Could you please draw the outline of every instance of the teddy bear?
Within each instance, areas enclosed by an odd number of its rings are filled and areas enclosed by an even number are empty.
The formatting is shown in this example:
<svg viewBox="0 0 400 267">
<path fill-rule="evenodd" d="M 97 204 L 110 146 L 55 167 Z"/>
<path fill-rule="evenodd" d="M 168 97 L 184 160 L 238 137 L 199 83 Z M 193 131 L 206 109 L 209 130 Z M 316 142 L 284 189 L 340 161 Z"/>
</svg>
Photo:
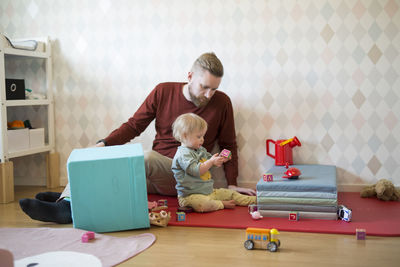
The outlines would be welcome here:
<svg viewBox="0 0 400 267">
<path fill-rule="evenodd" d="M 394 186 L 392 182 L 386 179 L 380 179 L 376 184 L 368 186 L 362 189 L 360 196 L 364 198 L 365 197 L 371 197 L 375 196 L 379 199 L 385 201 L 400 200 L 400 189 L 398 189 Z"/>
</svg>

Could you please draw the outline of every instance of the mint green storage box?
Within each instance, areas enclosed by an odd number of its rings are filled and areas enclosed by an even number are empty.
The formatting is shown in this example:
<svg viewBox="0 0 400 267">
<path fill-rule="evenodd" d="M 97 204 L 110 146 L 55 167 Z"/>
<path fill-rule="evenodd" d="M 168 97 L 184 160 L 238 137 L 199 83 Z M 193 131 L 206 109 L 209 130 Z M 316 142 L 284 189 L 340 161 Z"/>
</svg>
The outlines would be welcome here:
<svg viewBox="0 0 400 267">
<path fill-rule="evenodd" d="M 108 232 L 142 228 L 149 228 L 148 206 L 143 149 L 140 144 L 127 144 L 127 145 L 78 149 L 73 150 L 68 158 L 67 167 L 71 191 L 71 205 L 73 222 L 74 228 L 97 232 Z"/>
</svg>

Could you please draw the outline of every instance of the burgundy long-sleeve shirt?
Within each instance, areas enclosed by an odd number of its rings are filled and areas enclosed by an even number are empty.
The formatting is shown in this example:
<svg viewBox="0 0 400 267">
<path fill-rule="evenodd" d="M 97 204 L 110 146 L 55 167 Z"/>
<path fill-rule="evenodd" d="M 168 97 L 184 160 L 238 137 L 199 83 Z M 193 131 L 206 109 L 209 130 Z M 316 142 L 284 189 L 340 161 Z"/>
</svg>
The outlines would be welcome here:
<svg viewBox="0 0 400 267">
<path fill-rule="evenodd" d="M 232 153 L 232 159 L 224 164 L 225 175 L 229 185 L 237 185 L 238 167 L 238 157 L 232 104 L 229 97 L 224 93 L 217 90 L 207 105 L 203 107 L 196 107 L 192 102 L 187 100 L 183 94 L 183 87 L 186 83 L 170 83 L 162 83 L 156 86 L 136 112 L 128 121 L 124 123 L 105 138 L 107 145 L 116 145 L 125 144 L 143 132 L 151 122 L 155 119 L 156 134 L 152 149 L 165 156 L 173 158 L 180 143 L 173 138 L 172 129 L 172 124 L 179 115 L 186 113 L 194 113 L 202 117 L 208 124 L 208 129 L 204 139 L 204 146 L 210 153 L 217 140 L 221 149 L 229 149 Z"/>
</svg>

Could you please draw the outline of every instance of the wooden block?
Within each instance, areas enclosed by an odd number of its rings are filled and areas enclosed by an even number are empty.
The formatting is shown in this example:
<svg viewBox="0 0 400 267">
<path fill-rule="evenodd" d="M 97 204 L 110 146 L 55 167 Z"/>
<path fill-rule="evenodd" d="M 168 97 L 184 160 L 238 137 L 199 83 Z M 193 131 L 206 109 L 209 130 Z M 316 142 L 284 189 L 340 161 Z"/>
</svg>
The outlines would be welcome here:
<svg viewBox="0 0 400 267">
<path fill-rule="evenodd" d="M 168 207 L 168 203 L 167 199 L 159 199 L 157 202 L 158 206 L 163 206 Z"/>
<path fill-rule="evenodd" d="M 46 157 L 47 165 L 47 180 L 46 182 L 47 188 L 55 188 L 60 186 L 60 180 L 59 157 L 59 153 L 55 152 L 53 153 L 48 153 Z"/>
<path fill-rule="evenodd" d="M 299 219 L 299 213 L 297 212 L 290 212 L 289 215 L 289 220 L 292 221 L 298 221 Z"/>
<path fill-rule="evenodd" d="M 185 212 L 176 212 L 176 221 L 184 221 L 186 220 L 186 216 Z"/>
<path fill-rule="evenodd" d="M 89 239 L 90 240 L 95 238 L 95 233 L 93 231 L 89 231 L 85 233 L 88 237 Z"/>
<path fill-rule="evenodd" d="M 227 158 L 230 158 L 231 156 L 231 151 L 227 150 L 228 149 L 223 149 L 220 154 L 220 156 Z"/>
<path fill-rule="evenodd" d="M 88 243 L 90 239 L 88 235 L 86 233 L 82 235 L 81 238 L 82 243 Z"/>
<path fill-rule="evenodd" d="M 14 200 L 14 183 L 13 166 L 13 162 L 9 161 L 9 162 L 0 163 L 0 203 L 6 203 L 13 202 Z"/>
<path fill-rule="evenodd" d="M 267 173 L 263 174 L 263 180 L 268 182 L 272 182 L 273 180 L 273 175 L 270 173 Z"/>
<path fill-rule="evenodd" d="M 366 230 L 364 229 L 356 229 L 356 239 L 359 240 L 365 240 L 366 238 Z"/>
</svg>

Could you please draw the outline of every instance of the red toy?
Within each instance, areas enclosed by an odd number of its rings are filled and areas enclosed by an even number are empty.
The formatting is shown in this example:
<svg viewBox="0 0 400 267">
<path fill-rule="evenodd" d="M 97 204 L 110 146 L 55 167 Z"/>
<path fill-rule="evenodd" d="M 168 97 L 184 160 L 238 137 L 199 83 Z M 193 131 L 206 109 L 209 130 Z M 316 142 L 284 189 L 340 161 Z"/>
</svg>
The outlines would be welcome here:
<svg viewBox="0 0 400 267">
<path fill-rule="evenodd" d="M 275 159 L 275 165 L 279 166 L 283 166 L 287 163 L 290 165 L 294 164 L 293 163 L 292 148 L 297 146 L 301 146 L 301 144 L 297 137 L 296 136 L 292 138 L 285 140 L 279 140 L 275 141 L 271 139 L 266 140 L 266 151 L 267 155 Z M 276 144 L 275 145 L 275 155 L 270 154 L 270 143 Z"/>
<path fill-rule="evenodd" d="M 285 172 L 286 176 L 282 176 L 282 178 L 294 179 L 298 179 L 301 174 L 300 170 L 294 167 L 291 167 Z"/>
</svg>

